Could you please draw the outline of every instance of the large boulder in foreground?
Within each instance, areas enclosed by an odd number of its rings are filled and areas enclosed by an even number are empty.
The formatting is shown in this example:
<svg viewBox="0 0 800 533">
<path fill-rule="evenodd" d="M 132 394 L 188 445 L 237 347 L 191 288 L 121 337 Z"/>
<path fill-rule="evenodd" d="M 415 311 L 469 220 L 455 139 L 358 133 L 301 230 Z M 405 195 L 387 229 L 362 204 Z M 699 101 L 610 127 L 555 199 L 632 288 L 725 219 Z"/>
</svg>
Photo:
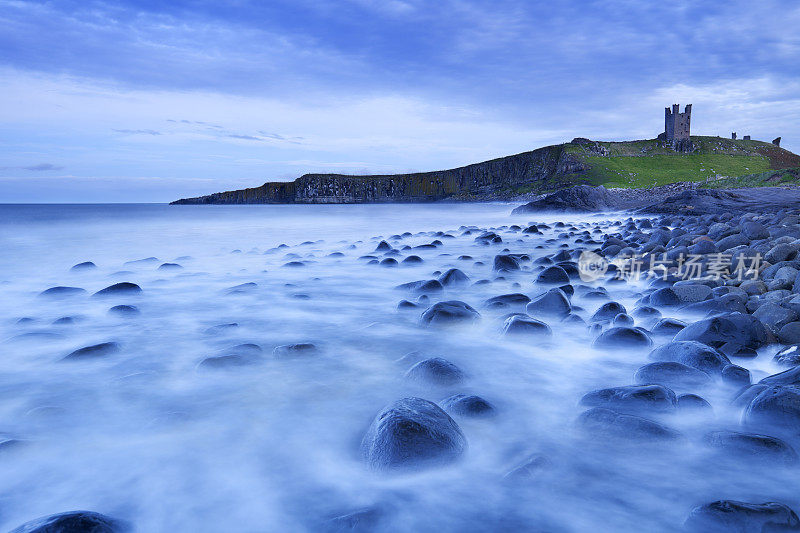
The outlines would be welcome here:
<svg viewBox="0 0 800 533">
<path fill-rule="evenodd" d="M 451 462 L 459 458 L 467 447 L 466 439 L 457 424 L 447 413 L 434 403 L 420 398 L 410 397 L 401 399 L 386 407 L 376 416 L 362 440 L 361 451 L 364 458 L 370 467 L 378 470 L 427 467 Z"/>
<path fill-rule="evenodd" d="M 25 523 L 9 533 L 120 533 L 130 531 L 131 527 L 128 523 L 92 511 L 72 511 L 44 517 Z"/>
<path fill-rule="evenodd" d="M 800 531 L 800 521 L 794 511 L 785 505 L 778 503 L 770 502 L 758 504 L 728 500 L 720 500 L 694 508 L 685 522 L 685 530 L 694 533 L 755 533 L 785 531 Z"/>
<path fill-rule="evenodd" d="M 617 209 L 617 203 L 607 189 L 602 186 L 594 187 L 586 185 L 577 185 L 577 186 L 561 190 L 548 194 L 543 197 L 516 208 L 512 212 L 512 214 L 522 214 L 546 211 L 569 212 L 596 212 Z"/>
</svg>

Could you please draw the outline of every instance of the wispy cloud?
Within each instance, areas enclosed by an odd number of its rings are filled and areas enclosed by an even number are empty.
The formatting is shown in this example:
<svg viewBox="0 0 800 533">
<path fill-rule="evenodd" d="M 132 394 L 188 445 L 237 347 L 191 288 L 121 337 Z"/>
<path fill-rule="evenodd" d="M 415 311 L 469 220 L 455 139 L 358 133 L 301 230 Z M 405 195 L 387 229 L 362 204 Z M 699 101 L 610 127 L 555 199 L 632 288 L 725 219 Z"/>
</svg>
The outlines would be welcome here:
<svg viewBox="0 0 800 533">
<path fill-rule="evenodd" d="M 155 130 L 149 129 L 113 129 L 113 131 L 118 133 L 132 135 L 146 135 L 157 136 L 161 135 L 161 132 Z"/>
<path fill-rule="evenodd" d="M 32 165 L 24 166 L 10 166 L 0 167 L 0 171 L 18 170 L 22 170 L 34 172 L 38 172 L 59 171 L 64 169 L 64 166 L 55 165 L 51 163 L 40 163 Z"/>
</svg>

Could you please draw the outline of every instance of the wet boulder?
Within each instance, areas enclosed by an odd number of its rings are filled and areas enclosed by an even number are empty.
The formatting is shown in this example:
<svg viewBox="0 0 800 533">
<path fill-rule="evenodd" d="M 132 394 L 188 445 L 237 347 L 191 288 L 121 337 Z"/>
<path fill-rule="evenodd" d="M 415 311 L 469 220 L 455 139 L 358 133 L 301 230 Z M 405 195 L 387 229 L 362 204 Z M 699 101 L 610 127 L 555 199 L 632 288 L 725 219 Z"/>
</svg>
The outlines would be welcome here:
<svg viewBox="0 0 800 533">
<path fill-rule="evenodd" d="M 445 287 L 456 287 L 465 285 L 469 283 L 470 279 L 467 275 L 457 268 L 451 268 L 442 274 L 437 280 Z"/>
<path fill-rule="evenodd" d="M 457 366 L 451 362 L 441 357 L 433 357 L 421 361 L 412 366 L 406 373 L 406 377 L 413 380 L 423 382 L 444 386 L 449 386 L 456 385 L 462 382 L 465 377 L 463 371 Z"/>
<path fill-rule="evenodd" d="M 800 433 L 800 385 L 776 385 L 765 388 L 752 399 L 743 414 L 743 422 L 748 427 L 769 430 L 770 433 L 774 432 L 795 437 Z"/>
<path fill-rule="evenodd" d="M 480 314 L 473 308 L 464 302 L 454 300 L 452 301 L 438 302 L 422 313 L 421 320 L 423 324 L 432 325 L 446 325 L 459 323 L 472 322 L 480 318 Z"/>
<path fill-rule="evenodd" d="M 120 350 L 120 345 L 115 342 L 106 342 L 98 344 L 84 347 L 76 350 L 65 356 L 63 360 L 84 360 L 97 358 L 116 353 Z"/>
<path fill-rule="evenodd" d="M 516 271 L 520 270 L 520 266 L 517 258 L 511 255 L 507 254 L 502 254 L 500 255 L 496 255 L 494 259 L 493 269 L 496 271 Z"/>
<path fill-rule="evenodd" d="M 677 407 L 679 411 L 695 413 L 704 412 L 709 412 L 713 410 L 709 402 L 700 396 L 693 394 L 682 394 L 677 397 Z"/>
<path fill-rule="evenodd" d="M 402 284 L 396 287 L 396 289 L 408 291 L 419 294 L 432 294 L 444 291 L 443 290 L 443 286 L 438 279 L 432 279 L 430 280 L 420 280 Z"/>
<path fill-rule="evenodd" d="M 792 367 L 800 365 L 800 345 L 794 344 L 796 345 L 789 346 L 781 350 L 773 356 L 773 361 L 779 365 Z"/>
<path fill-rule="evenodd" d="M 661 307 L 672 307 L 681 305 L 681 300 L 672 287 L 665 287 L 658 289 L 650 295 L 649 299 L 650 305 Z"/>
<path fill-rule="evenodd" d="M 549 290 L 545 293 L 535 298 L 526 305 L 526 312 L 532 316 L 551 317 L 565 317 L 571 312 L 571 305 L 569 299 L 561 289 L 555 288 Z"/>
<path fill-rule="evenodd" d="M 765 344 L 767 340 L 767 332 L 763 325 L 757 318 L 741 313 L 732 313 L 728 315 L 709 318 L 695 322 L 678 332 L 674 337 L 674 341 L 697 341 L 712 347 L 717 348 L 727 344 L 756 349 Z"/>
<path fill-rule="evenodd" d="M 135 295 L 141 293 L 142 289 L 137 284 L 129 282 L 120 282 L 107 287 L 93 294 L 93 296 L 102 296 L 125 295 Z"/>
<path fill-rule="evenodd" d="M 456 394 L 440 402 L 441 407 L 450 414 L 463 417 L 488 417 L 496 414 L 496 410 L 494 406 L 480 396 L 472 395 Z"/>
<path fill-rule="evenodd" d="M 81 271 L 92 270 L 97 268 L 96 264 L 90 261 L 85 261 L 87 262 L 82 262 L 75 265 L 70 268 L 71 271 Z"/>
<path fill-rule="evenodd" d="M 751 383 L 751 376 L 749 370 L 740 366 L 734 364 L 730 364 L 722 368 L 721 376 L 723 383 L 739 388 L 749 386 Z"/>
<path fill-rule="evenodd" d="M 60 286 L 56 286 L 47 289 L 40 293 L 39 296 L 48 297 L 63 297 L 74 296 L 87 293 L 86 290 L 78 287 Z"/>
<path fill-rule="evenodd" d="M 623 412 L 653 411 L 660 412 L 666 412 L 673 411 L 676 406 L 676 396 L 672 390 L 661 385 L 633 385 L 594 390 L 584 395 L 580 400 L 580 404 L 589 407 L 601 407 Z"/>
<path fill-rule="evenodd" d="M 695 341 L 672 341 L 653 350 L 649 355 L 649 359 L 656 361 L 671 361 L 680 363 L 712 375 L 720 375 L 722 371 L 726 366 L 730 365 L 730 361 L 727 357 L 711 347 Z"/>
<path fill-rule="evenodd" d="M 504 321 L 503 331 L 503 335 L 510 336 L 529 336 L 548 337 L 552 336 L 552 330 L 546 323 L 528 316 L 520 315 L 513 315 Z"/>
<path fill-rule="evenodd" d="M 98 513 L 90 511 L 72 511 L 44 517 L 25 523 L 9 533 L 121 533 L 131 531 L 131 527 L 129 523 Z"/>
<path fill-rule="evenodd" d="M 672 337 L 687 326 L 685 322 L 676 319 L 670 318 L 662 318 L 651 328 L 651 334 L 659 336 L 667 336 Z"/>
<path fill-rule="evenodd" d="M 658 384 L 673 388 L 692 388 L 707 385 L 711 380 L 710 376 L 706 373 L 700 370 L 678 362 L 668 361 L 660 361 L 647 364 L 639 368 L 634 375 L 635 382 L 639 384 Z"/>
<path fill-rule="evenodd" d="M 623 326 L 618 327 L 613 327 L 601 333 L 594 341 L 592 345 L 595 348 L 605 349 L 614 348 L 636 349 L 639 348 L 649 348 L 653 343 L 651 339 L 647 333 L 641 329 Z"/>
<path fill-rule="evenodd" d="M 794 449 L 784 441 L 775 437 L 753 433 L 746 433 L 724 430 L 712 432 L 706 435 L 705 442 L 710 447 L 720 449 L 729 454 L 778 462 L 786 464 L 796 463 L 798 457 Z"/>
<path fill-rule="evenodd" d="M 593 322 L 598 322 L 611 321 L 616 316 L 621 313 L 626 313 L 625 307 L 621 304 L 612 301 L 604 304 L 592 315 L 591 320 Z"/>
<path fill-rule="evenodd" d="M 578 423 L 581 428 L 595 436 L 602 436 L 627 440 L 648 441 L 673 441 L 680 438 L 680 434 L 676 431 L 652 420 L 635 415 L 619 413 L 610 409 L 600 407 L 596 407 L 586 411 L 579 416 Z"/>
<path fill-rule="evenodd" d="M 513 293 L 511 294 L 506 294 L 493 297 L 485 300 L 484 307 L 489 308 L 497 308 L 520 307 L 524 306 L 532 300 L 526 295 L 519 293 Z"/>
<path fill-rule="evenodd" d="M 728 500 L 720 500 L 694 508 L 689 515 L 685 522 L 684 527 L 687 532 L 694 533 L 762 533 L 784 531 L 800 531 L 800 518 L 785 504 L 770 502 L 759 504 Z"/>
<path fill-rule="evenodd" d="M 554 284 L 558 285 L 567 284 L 570 282 L 570 278 L 566 271 L 561 266 L 553 265 L 555 266 L 550 266 L 541 271 L 537 277 L 537 283 L 548 284 Z"/>
<path fill-rule="evenodd" d="M 456 422 L 443 410 L 432 402 L 419 398 L 410 397 L 399 400 L 383 409 L 374 419 L 363 438 L 361 444 L 361 452 L 366 462 L 371 468 L 379 470 L 428 467 L 453 462 L 461 456 L 467 447 L 467 441 Z"/>
<path fill-rule="evenodd" d="M 316 355 L 319 353 L 319 349 L 315 344 L 306 342 L 307 343 L 296 343 L 276 346 L 273 350 L 273 356 L 277 358 L 286 359 L 307 357 Z"/>
</svg>

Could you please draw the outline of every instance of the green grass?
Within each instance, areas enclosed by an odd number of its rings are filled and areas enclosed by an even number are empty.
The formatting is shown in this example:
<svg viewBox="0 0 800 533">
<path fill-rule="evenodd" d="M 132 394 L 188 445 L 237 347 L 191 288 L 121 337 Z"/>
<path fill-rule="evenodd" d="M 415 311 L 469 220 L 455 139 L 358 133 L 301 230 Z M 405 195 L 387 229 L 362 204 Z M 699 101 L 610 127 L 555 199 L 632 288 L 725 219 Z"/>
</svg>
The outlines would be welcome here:
<svg viewBox="0 0 800 533">
<path fill-rule="evenodd" d="M 789 168 L 787 169 L 777 170 L 734 177 L 729 177 L 710 181 L 701 185 L 702 188 L 726 188 L 749 187 L 781 186 L 786 185 L 800 185 L 800 168 Z"/>
<path fill-rule="evenodd" d="M 608 186 L 625 187 L 646 187 L 671 183 L 679 181 L 702 181 L 715 176 L 738 176 L 769 171 L 769 162 L 766 157 L 758 155 L 734 155 L 712 153 L 700 154 L 693 153 L 678 155 L 655 154 L 644 157 L 618 156 L 603 157 L 597 156 L 587 156 L 586 160 L 592 167 L 588 174 L 591 181 Z"/>
</svg>

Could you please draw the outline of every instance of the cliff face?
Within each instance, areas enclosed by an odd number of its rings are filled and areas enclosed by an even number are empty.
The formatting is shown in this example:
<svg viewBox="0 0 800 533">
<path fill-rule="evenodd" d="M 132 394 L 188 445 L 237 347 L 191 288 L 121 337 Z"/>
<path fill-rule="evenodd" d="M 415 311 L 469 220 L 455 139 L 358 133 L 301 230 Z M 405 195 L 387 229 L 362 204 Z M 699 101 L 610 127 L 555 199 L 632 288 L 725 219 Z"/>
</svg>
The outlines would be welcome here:
<svg viewBox="0 0 800 533">
<path fill-rule="evenodd" d="M 290 183 L 266 183 L 260 187 L 217 193 L 206 196 L 178 200 L 172 204 L 237 204 L 260 203 L 349 203 L 422 202 L 446 199 L 470 200 L 502 196 L 503 191 L 510 192 L 521 186 L 534 186 L 546 183 L 555 175 L 570 174 L 578 175 L 587 169 L 586 165 L 578 159 L 565 151 L 562 144 L 448 170 L 421 173 L 389 175 L 353 176 L 337 174 L 306 174 Z"/>
<path fill-rule="evenodd" d="M 270 182 L 258 187 L 177 200 L 173 204 L 364 203 L 423 202 L 449 199 L 461 201 L 507 199 L 525 192 L 549 192 L 580 184 L 598 185 L 605 184 L 616 187 L 646 187 L 679 181 L 700 181 L 716 175 L 737 176 L 772 169 L 800 166 L 800 157 L 776 146 L 758 141 L 729 140 L 716 137 L 691 137 L 692 153 L 681 153 L 659 140 L 615 142 L 601 142 L 578 138 L 569 143 L 548 147 L 449 170 L 410 174 L 355 176 L 336 174 L 306 174 L 291 182 Z"/>
</svg>

